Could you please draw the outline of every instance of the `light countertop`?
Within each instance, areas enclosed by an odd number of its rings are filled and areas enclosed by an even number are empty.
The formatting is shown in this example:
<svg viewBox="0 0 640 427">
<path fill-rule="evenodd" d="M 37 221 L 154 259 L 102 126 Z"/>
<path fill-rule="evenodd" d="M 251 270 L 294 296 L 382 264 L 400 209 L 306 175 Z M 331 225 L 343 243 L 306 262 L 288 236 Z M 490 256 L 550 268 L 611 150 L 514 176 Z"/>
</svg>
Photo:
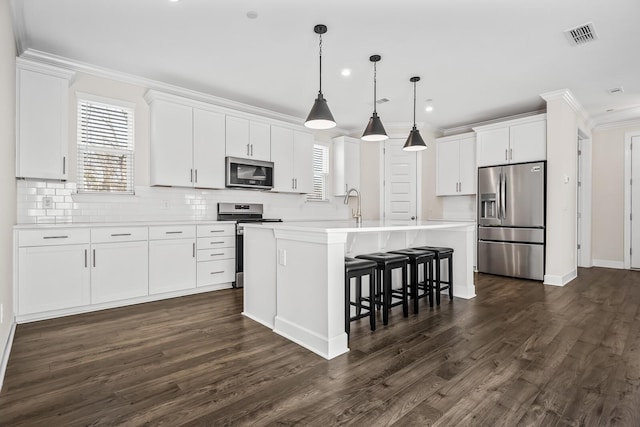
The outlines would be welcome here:
<svg viewBox="0 0 640 427">
<path fill-rule="evenodd" d="M 73 223 L 39 224 L 18 224 L 13 227 L 17 230 L 28 229 L 48 229 L 87 228 L 110 227 L 134 227 L 159 226 L 194 225 L 192 226 L 211 224 L 235 224 L 235 221 L 198 220 L 200 221 L 141 221 L 119 222 L 89 223 Z"/>
<path fill-rule="evenodd" d="M 243 224 L 244 228 L 270 228 L 293 231 L 322 232 L 328 233 L 339 232 L 360 232 L 358 233 L 369 232 L 397 231 L 451 229 L 462 229 L 473 227 L 473 223 L 466 221 L 421 221 L 408 223 L 404 223 L 400 221 L 388 221 L 374 220 L 364 221 L 359 226 L 354 220 L 346 221 L 311 221 L 287 222 L 277 223 Z"/>
</svg>

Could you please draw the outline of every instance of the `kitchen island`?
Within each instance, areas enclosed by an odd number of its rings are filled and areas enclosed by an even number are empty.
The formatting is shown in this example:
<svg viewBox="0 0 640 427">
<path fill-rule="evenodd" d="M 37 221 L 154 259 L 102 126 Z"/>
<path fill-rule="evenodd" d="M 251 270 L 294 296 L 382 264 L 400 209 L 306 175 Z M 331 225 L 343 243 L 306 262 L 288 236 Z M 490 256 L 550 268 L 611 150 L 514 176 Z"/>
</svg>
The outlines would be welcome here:
<svg viewBox="0 0 640 427">
<path fill-rule="evenodd" d="M 344 327 L 344 256 L 353 257 L 361 254 L 428 245 L 454 248 L 453 293 L 455 297 L 471 298 L 475 296 L 473 269 L 474 224 L 467 222 L 422 221 L 408 224 L 378 221 L 366 221 L 359 225 L 352 221 L 327 221 L 323 222 L 298 222 L 246 224 L 244 231 L 244 315 L 270 328 L 275 332 L 301 345 L 327 359 L 331 359 L 348 351 L 348 342 Z"/>
</svg>

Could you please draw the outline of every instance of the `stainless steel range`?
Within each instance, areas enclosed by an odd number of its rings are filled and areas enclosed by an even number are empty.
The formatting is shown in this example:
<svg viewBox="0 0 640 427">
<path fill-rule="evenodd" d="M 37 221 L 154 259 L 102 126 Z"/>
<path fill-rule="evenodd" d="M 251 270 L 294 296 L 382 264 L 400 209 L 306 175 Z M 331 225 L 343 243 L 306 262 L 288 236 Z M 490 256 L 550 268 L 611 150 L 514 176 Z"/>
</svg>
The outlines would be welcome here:
<svg viewBox="0 0 640 427">
<path fill-rule="evenodd" d="M 244 254 L 243 251 L 243 233 L 244 235 L 243 223 L 283 222 L 281 219 L 277 219 L 263 218 L 263 205 L 254 203 L 218 203 L 218 214 L 217 216 L 219 221 L 236 221 L 236 278 L 235 287 L 243 287 Z"/>
</svg>

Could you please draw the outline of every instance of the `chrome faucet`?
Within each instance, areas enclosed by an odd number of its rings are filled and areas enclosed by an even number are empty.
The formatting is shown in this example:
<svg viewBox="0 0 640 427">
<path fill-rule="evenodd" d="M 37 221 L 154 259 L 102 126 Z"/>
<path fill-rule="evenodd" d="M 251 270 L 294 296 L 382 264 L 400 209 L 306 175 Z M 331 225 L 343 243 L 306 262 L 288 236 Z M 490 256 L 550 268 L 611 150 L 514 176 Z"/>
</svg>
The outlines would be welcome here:
<svg viewBox="0 0 640 427">
<path fill-rule="evenodd" d="M 357 211 L 354 213 L 352 209 L 352 217 L 356 219 L 356 222 L 359 226 L 362 222 L 361 205 L 361 198 L 360 193 L 357 189 L 353 188 L 352 188 L 347 191 L 347 192 L 344 199 L 344 205 L 348 204 L 350 195 L 351 195 L 351 192 L 355 192 L 357 199 Z"/>
</svg>

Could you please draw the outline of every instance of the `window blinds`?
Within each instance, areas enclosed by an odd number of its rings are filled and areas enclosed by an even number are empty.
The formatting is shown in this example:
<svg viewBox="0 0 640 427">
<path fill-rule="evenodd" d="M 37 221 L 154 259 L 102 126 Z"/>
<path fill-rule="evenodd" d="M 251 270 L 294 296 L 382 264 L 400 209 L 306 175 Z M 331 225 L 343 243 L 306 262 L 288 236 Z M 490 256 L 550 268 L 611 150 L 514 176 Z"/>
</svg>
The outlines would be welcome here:
<svg viewBox="0 0 640 427">
<path fill-rule="evenodd" d="M 86 100 L 78 99 L 78 129 L 77 184 L 78 192 L 91 193 L 109 193 L 134 194 L 133 176 L 134 172 L 134 113 L 133 109 Z"/>
<path fill-rule="evenodd" d="M 313 179 L 313 193 L 308 194 L 307 200 L 327 200 L 327 187 L 329 168 L 329 162 L 328 158 L 329 154 L 329 150 L 327 146 L 314 144 L 313 153 L 313 168 L 314 172 Z"/>
</svg>

